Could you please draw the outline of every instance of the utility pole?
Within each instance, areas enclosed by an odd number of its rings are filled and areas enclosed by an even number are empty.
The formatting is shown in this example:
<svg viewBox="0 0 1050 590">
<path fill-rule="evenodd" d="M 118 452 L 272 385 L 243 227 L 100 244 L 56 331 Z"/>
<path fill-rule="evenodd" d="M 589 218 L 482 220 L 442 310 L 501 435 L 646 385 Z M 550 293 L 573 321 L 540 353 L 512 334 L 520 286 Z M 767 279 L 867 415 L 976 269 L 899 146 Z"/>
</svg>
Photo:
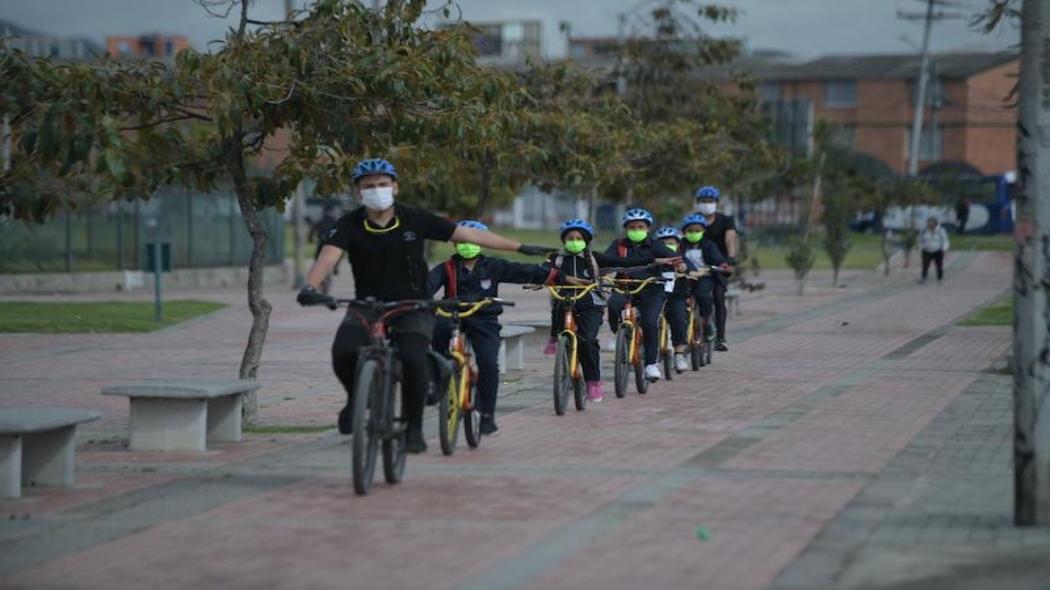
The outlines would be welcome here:
<svg viewBox="0 0 1050 590">
<path fill-rule="evenodd" d="M 305 190 L 301 181 L 295 191 L 292 198 L 293 242 L 293 288 L 300 289 L 305 283 L 304 260 L 306 231 L 304 219 L 305 209 Z M 293 0 L 284 0 L 286 18 L 291 19 L 293 15 Z"/>
<path fill-rule="evenodd" d="M 924 114 L 926 106 L 926 94 L 929 77 L 930 59 L 930 38 L 934 21 L 960 17 L 956 14 L 948 14 L 934 11 L 938 6 L 960 6 L 948 0 L 923 0 L 926 4 L 926 10 L 924 14 L 907 13 L 898 13 L 899 18 L 910 20 L 924 20 L 924 31 L 921 52 L 920 68 L 916 91 L 916 96 L 911 130 L 909 155 L 907 172 L 909 176 L 914 177 L 918 175 L 918 163 L 921 144 Z"/>
<path fill-rule="evenodd" d="M 1018 168 L 1020 185 L 1017 200 L 1017 243 L 1015 248 L 1014 301 L 1015 311 L 1012 368 L 1014 380 L 1015 434 L 1014 438 L 1015 524 L 1019 526 L 1050 525 L 1050 363 L 1045 354 L 1050 342 L 1050 328 L 1047 324 L 1048 297 L 1050 293 L 1050 260 L 1045 246 L 1050 240 L 1050 106 L 1045 97 L 1050 96 L 1050 4 L 1042 0 L 1023 0 L 1021 21 L 1021 67 L 1020 71 Z"/>
</svg>

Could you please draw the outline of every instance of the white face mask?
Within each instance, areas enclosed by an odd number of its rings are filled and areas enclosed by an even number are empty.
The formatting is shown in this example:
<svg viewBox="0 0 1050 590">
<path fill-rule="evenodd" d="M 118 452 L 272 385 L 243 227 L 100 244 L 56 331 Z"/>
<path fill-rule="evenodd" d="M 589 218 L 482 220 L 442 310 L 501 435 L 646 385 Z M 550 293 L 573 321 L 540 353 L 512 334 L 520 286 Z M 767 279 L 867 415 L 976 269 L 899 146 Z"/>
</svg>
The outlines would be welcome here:
<svg viewBox="0 0 1050 590">
<path fill-rule="evenodd" d="M 713 203 L 699 203 L 698 206 L 698 211 L 702 214 L 706 216 L 714 214 L 716 211 L 717 204 Z"/>
<path fill-rule="evenodd" d="M 361 201 L 366 208 L 379 211 L 385 210 L 391 207 L 394 202 L 393 187 L 379 187 L 375 188 L 362 189 L 360 192 Z"/>
</svg>

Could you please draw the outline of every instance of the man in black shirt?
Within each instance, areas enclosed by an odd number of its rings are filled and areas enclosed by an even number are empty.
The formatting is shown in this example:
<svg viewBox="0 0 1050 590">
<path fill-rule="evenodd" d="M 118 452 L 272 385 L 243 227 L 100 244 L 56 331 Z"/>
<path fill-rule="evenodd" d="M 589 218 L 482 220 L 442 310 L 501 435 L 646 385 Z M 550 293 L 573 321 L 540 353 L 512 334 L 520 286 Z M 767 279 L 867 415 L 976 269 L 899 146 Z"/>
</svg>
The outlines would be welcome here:
<svg viewBox="0 0 1050 590">
<path fill-rule="evenodd" d="M 370 159 L 357 164 L 352 180 L 355 192 L 364 205 L 343 216 L 324 239 L 324 247 L 307 275 L 306 286 L 299 292 L 298 301 L 304 305 L 323 303 L 330 299 L 317 290 L 344 254 L 348 257 L 355 283 L 355 299 L 371 298 L 387 302 L 411 299 L 430 299 L 427 287 L 428 270 L 424 255 L 423 240 L 469 242 L 496 250 L 517 251 L 528 254 L 545 255 L 550 249 L 524 245 L 496 234 L 467 227 L 458 227 L 448 220 L 421 209 L 394 202 L 399 187 L 397 173 L 393 165 L 382 159 Z M 390 323 L 391 337 L 397 347 L 402 366 L 404 409 L 407 423 L 406 450 L 415 454 L 427 450 L 421 429 L 427 381 L 426 358 L 434 326 L 434 315 L 425 311 L 401 315 Z M 339 415 L 339 432 L 350 434 L 352 426 L 353 387 L 359 349 L 370 340 L 365 328 L 353 315 L 348 314 L 338 329 L 332 348 L 333 368 L 348 393 L 347 403 Z"/>
<path fill-rule="evenodd" d="M 738 236 L 734 218 L 717 212 L 717 208 L 720 197 L 720 191 L 714 186 L 704 186 L 696 191 L 697 210 L 708 220 L 708 225 L 704 234 L 704 241 L 710 241 L 718 247 L 721 254 L 725 256 L 730 266 L 736 266 L 737 242 Z M 727 313 L 725 297 L 727 285 L 722 281 L 715 283 L 713 292 L 716 330 L 717 335 L 715 350 L 727 352 L 728 348 L 725 342 Z"/>
</svg>

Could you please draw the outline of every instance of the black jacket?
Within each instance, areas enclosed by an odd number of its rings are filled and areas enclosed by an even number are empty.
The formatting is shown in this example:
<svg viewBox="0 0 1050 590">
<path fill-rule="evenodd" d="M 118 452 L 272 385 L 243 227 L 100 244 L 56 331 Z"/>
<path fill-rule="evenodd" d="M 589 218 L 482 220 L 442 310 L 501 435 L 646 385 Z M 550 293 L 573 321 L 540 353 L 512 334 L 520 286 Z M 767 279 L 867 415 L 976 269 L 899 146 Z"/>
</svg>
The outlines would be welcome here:
<svg viewBox="0 0 1050 590">
<path fill-rule="evenodd" d="M 704 266 L 719 266 L 728 262 L 718 247 L 713 241 L 704 238 L 700 242 L 693 244 L 683 240 L 683 252 L 687 265 L 695 270 L 696 262 L 695 258 L 691 259 L 689 253 L 691 251 L 699 250 L 702 256 Z M 713 273 L 713 279 L 721 284 L 725 284 L 727 280 L 725 275 L 720 273 Z"/>
<path fill-rule="evenodd" d="M 433 267 L 428 274 L 428 293 L 432 296 L 443 287 L 446 298 L 455 298 L 465 301 L 478 301 L 485 298 L 498 297 L 498 288 L 500 283 L 535 284 L 543 283 L 549 275 L 549 269 L 546 265 L 517 263 L 498 258 L 492 258 L 482 255 L 478 256 L 473 270 L 469 270 L 458 255 L 454 255 L 449 260 Z M 502 313 L 502 306 L 495 303 L 478 312 L 477 316 L 495 316 Z M 454 289 L 450 284 L 450 271 L 454 271 L 455 285 Z"/>
</svg>

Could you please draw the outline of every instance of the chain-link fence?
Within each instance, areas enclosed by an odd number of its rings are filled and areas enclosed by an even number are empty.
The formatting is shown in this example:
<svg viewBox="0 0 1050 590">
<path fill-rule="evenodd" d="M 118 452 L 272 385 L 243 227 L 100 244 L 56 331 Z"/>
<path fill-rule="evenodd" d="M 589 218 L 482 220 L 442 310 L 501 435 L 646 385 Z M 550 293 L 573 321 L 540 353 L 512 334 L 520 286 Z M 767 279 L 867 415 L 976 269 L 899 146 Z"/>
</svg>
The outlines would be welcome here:
<svg viewBox="0 0 1050 590">
<path fill-rule="evenodd" d="M 247 265 L 253 245 L 233 195 L 221 192 L 203 194 L 177 188 L 165 188 L 149 201 L 114 202 L 82 207 L 72 212 L 60 212 L 43 224 L 28 224 L 14 219 L 0 218 L 0 273 L 55 272 L 74 272 L 116 270 L 145 270 L 147 245 L 158 239 L 170 244 L 172 269 Z M 266 258 L 267 265 L 282 262 L 284 248 L 284 219 L 278 211 L 270 209 L 260 213 L 260 218 L 270 237 Z"/>
</svg>

